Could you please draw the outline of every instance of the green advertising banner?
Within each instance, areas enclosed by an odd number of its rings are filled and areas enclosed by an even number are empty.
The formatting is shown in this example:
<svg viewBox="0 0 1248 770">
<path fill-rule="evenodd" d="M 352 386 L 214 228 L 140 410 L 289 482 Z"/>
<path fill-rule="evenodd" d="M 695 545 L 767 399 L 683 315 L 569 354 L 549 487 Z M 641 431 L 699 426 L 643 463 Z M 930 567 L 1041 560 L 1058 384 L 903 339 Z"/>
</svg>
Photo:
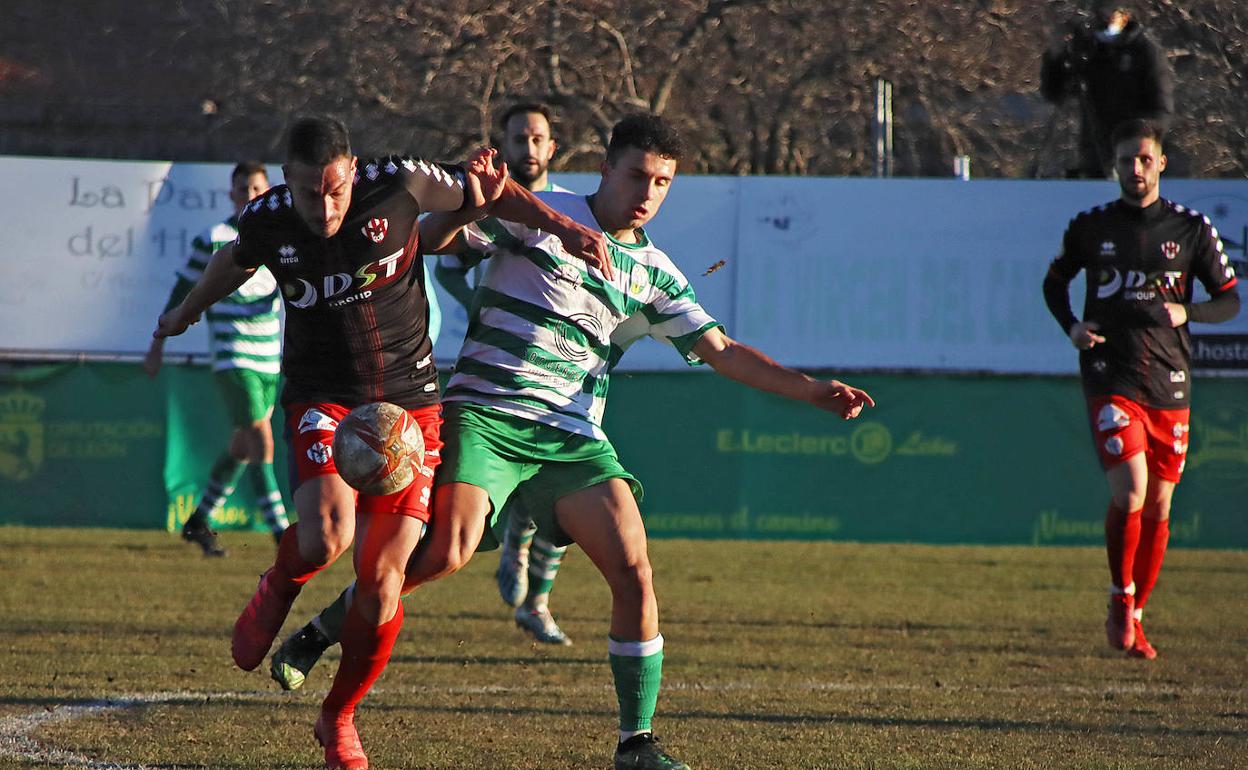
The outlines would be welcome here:
<svg viewBox="0 0 1248 770">
<path fill-rule="evenodd" d="M 853 422 L 743 387 L 711 373 L 620 376 L 614 377 L 605 425 L 624 462 L 645 484 L 647 527 L 654 536 L 769 539 L 829 539 L 942 543 L 1084 544 L 1103 543 L 1103 516 L 1109 493 L 1093 452 L 1079 384 L 1072 378 L 905 376 L 854 376 L 848 379 L 871 393 L 879 405 Z M 1206 379 L 1197 383 L 1187 473 L 1174 498 L 1172 532 L 1175 545 L 1248 548 L 1248 411 L 1242 380 Z"/>
<path fill-rule="evenodd" d="M 62 364 L 8 365 L 0 371 L 0 523 L 46 526 L 89 526 L 180 529 L 204 486 L 214 459 L 226 447 L 232 430 L 210 372 L 206 367 L 166 366 L 155 380 L 148 379 L 137 364 L 66 363 Z M 217 528 L 262 528 L 262 521 L 246 476 L 212 523 Z M 285 483 L 285 455 L 279 439 L 278 454 L 279 481 Z"/>
<path fill-rule="evenodd" d="M 1072 378 L 873 375 L 848 378 L 871 392 L 880 405 L 854 422 L 748 389 L 709 372 L 620 374 L 613 378 L 606 427 L 624 462 L 644 483 L 646 524 L 654 537 L 857 540 L 1003 544 L 1100 544 L 1107 492 L 1091 444 L 1080 388 Z M 215 457 L 226 446 L 231 430 L 210 372 L 204 367 L 167 366 L 153 382 L 134 364 L 62 364 L 6 368 L 0 375 L 0 523 L 137 527 L 176 530 L 192 510 Z M 1242 381 L 1206 378 L 1196 382 L 1187 470 L 1173 502 L 1172 542 L 1182 546 L 1247 548 L 1248 537 L 1248 409 Z M 213 525 L 219 528 L 263 528 L 246 476 Z M 275 419 L 278 477 L 285 485 L 287 468 L 279 414 Z"/>
<path fill-rule="evenodd" d="M 0 522 L 52 526 L 152 527 L 160 522 L 166 499 L 160 480 L 166 442 L 163 392 L 146 380 L 138 366 L 112 365 L 67 364 L 8 366 L 0 370 Z"/>
</svg>

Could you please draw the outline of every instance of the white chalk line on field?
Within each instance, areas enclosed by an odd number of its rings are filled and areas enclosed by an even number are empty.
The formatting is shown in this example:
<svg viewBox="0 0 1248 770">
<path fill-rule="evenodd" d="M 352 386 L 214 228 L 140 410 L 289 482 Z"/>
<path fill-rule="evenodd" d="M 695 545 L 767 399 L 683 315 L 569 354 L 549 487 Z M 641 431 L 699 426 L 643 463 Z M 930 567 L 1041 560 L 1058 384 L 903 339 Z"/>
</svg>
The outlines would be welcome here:
<svg viewBox="0 0 1248 770">
<path fill-rule="evenodd" d="M 0 718 L 0 758 L 13 758 L 50 766 L 82 768 L 89 770 L 148 770 L 147 765 L 98 759 L 46 745 L 32 736 L 41 728 L 55 723 L 97 716 L 113 711 L 156 705 L 185 704 L 205 704 L 217 701 L 238 700 L 276 702 L 298 696 L 275 691 L 203 692 L 183 691 L 123 695 L 108 699 L 57 706 Z M 1036 686 L 986 686 L 970 684 L 835 682 L 809 681 L 780 686 L 754 682 L 737 681 L 716 683 L 671 682 L 663 686 L 664 692 L 729 692 L 738 691 L 833 692 L 848 693 L 929 692 L 933 694 L 971 693 L 1009 695 L 1052 694 L 1088 696 L 1129 695 L 1156 696 L 1193 695 L 1243 696 L 1243 689 L 1236 687 L 1182 687 L 1133 683 L 1104 686 L 1059 684 Z M 375 688 L 373 694 L 500 695 L 552 694 L 559 695 L 591 694 L 613 689 L 609 682 L 596 685 L 559 685 L 542 687 L 497 685 L 444 687 L 419 686 Z M 327 691 L 303 692 L 310 705 L 319 701 Z"/>
</svg>

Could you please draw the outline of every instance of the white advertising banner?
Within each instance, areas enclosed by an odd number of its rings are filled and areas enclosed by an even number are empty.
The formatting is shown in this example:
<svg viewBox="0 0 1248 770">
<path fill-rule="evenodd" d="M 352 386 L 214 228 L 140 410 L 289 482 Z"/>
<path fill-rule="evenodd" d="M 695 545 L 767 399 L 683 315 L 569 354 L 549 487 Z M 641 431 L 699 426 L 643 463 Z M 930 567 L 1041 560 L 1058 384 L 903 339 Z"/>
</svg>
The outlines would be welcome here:
<svg viewBox="0 0 1248 770">
<path fill-rule="evenodd" d="M 1077 368 L 1075 352 L 1047 311 L 1040 287 L 1070 219 L 1077 213 L 1118 197 L 1115 182 L 796 179 L 753 178 L 742 180 L 742 212 L 736 313 L 737 335 L 791 365 L 860 368 L 927 369 L 1016 373 L 1074 373 Z M 1248 225 L 1248 183 L 1241 181 L 1163 180 L 1163 193 L 1170 199 L 1196 207 L 1212 217 L 1241 273 L 1245 257 L 1244 233 Z M 1242 313 L 1232 324 L 1195 328 L 1193 333 L 1248 334 L 1248 315 Z M 1081 314 L 1083 275 L 1072 284 L 1072 307 Z"/>
<path fill-rule="evenodd" d="M 33 352 L 141 354 L 147 350 L 152 330 L 196 235 L 233 213 L 228 194 L 231 165 L 100 161 L 68 159 L 0 158 L 0 177 L 9 180 L 0 196 L 3 221 L 0 231 L 0 349 Z M 201 325 L 167 345 L 169 353 L 207 353 L 207 341 Z M 273 168 L 270 176 L 280 181 L 280 169 Z"/>
<path fill-rule="evenodd" d="M 1074 373 L 1076 356 L 1049 315 L 1041 295 L 1040 284 L 1072 215 L 1117 196 L 1111 182 L 678 176 L 662 210 L 647 230 L 691 281 L 701 302 L 736 337 L 791 365 L 813 368 L 922 369 L 1008 373 Z M 0 157 L 0 173 L 10 182 L 0 194 L 0 351 L 32 355 L 44 352 L 141 355 L 194 235 L 229 215 L 228 165 Z M 1163 180 L 1164 196 L 1200 210 L 1213 220 L 1241 276 L 1248 267 L 1248 182 L 1240 180 Z M 1229 324 L 1195 329 L 1196 357 L 1209 368 L 1248 369 L 1248 312 Z M 439 290 L 443 321 L 436 357 L 445 365 L 453 361 L 466 327 L 466 311 Z M 688 368 L 677 354 L 656 342 L 643 341 L 622 360 L 621 370 L 679 370 Z M 172 353 L 206 353 L 204 330 L 197 328 L 168 346 Z M 597 187 L 597 174 L 556 175 L 558 183 L 585 194 Z M 1076 314 L 1082 305 L 1080 277 L 1071 290 Z M 272 180 L 280 182 L 280 167 L 270 166 Z"/>
</svg>

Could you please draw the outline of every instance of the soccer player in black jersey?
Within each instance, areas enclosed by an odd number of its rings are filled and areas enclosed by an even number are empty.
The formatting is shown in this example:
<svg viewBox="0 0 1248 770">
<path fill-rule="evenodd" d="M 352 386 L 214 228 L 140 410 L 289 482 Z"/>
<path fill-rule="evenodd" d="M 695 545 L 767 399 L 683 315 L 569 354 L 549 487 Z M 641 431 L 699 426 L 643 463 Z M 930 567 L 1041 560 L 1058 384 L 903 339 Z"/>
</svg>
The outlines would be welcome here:
<svg viewBox="0 0 1248 770">
<path fill-rule="evenodd" d="M 1109 644 L 1133 657 L 1152 659 L 1158 654 L 1142 633 L 1142 613 L 1157 578 L 1168 540 L 1171 497 L 1183 470 L 1190 437 L 1191 345 L 1187 322 L 1226 322 L 1240 309 L 1235 277 L 1216 230 L 1205 216 L 1160 197 L 1158 179 L 1166 164 L 1160 128 L 1145 120 L 1131 120 L 1117 127 L 1113 134 L 1114 162 L 1121 190 L 1120 199 L 1077 215 L 1066 230 L 1060 255 L 1052 263 L 1042 286 L 1049 309 L 1079 351 L 1080 368 L 1094 442 L 1112 494 L 1104 524 L 1111 581 L 1107 631 Z M 1081 269 L 1087 274 L 1086 299 L 1082 321 L 1071 311 L 1068 286 Z M 1199 280 L 1212 298 L 1193 303 L 1194 280 Z"/>
<path fill-rule="evenodd" d="M 293 496 L 299 519 L 281 538 L 276 559 L 233 628 L 233 660 L 246 671 L 262 662 L 303 584 L 341 555 L 360 534 L 355 550 L 356 590 L 342 630 L 342 660 L 315 727 L 329 768 L 368 768 L 353 720 L 355 708 L 387 663 L 404 614 L 399 599 L 405 568 L 428 523 L 433 472 L 439 460 L 441 414 L 436 373 L 427 332 L 428 311 L 417 220 L 420 213 L 490 205 L 557 235 L 571 251 L 595 266 L 609 263 L 604 238 L 547 207 L 507 177 L 505 166 L 494 167 L 494 150 L 481 150 L 464 166 L 443 166 L 397 155 L 364 162 L 352 155 L 346 127 L 336 120 L 313 118 L 298 121 L 290 132 L 285 181 L 249 203 L 239 218 L 237 240 L 215 252 L 202 278 L 179 305 L 160 317 L 154 337 L 181 334 L 208 307 L 240 286 L 261 264 L 269 268 L 281 286 L 287 311 L 282 366 L 286 381 L 282 399 L 298 479 Z M 390 401 L 408 410 L 425 434 L 425 467 L 409 487 L 393 495 L 375 497 L 356 492 L 337 475 L 332 456 L 333 430 L 351 408 L 373 401 Z"/>
</svg>

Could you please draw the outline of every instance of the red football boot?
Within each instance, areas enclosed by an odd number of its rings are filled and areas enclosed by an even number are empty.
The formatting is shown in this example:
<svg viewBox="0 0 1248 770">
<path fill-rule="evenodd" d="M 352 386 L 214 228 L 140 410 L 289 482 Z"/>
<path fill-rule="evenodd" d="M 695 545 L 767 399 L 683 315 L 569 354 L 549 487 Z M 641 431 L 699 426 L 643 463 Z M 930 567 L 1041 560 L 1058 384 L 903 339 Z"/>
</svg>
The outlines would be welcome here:
<svg viewBox="0 0 1248 770">
<path fill-rule="evenodd" d="M 1131 646 L 1127 651 L 1127 656 L 1148 660 L 1154 660 L 1157 656 L 1157 651 L 1147 640 L 1142 629 L 1141 619 L 1133 619 L 1134 635 L 1134 639 Z"/>
<path fill-rule="evenodd" d="M 322 711 L 314 728 L 314 735 L 325 752 L 325 767 L 329 770 L 368 770 L 368 761 L 353 722 L 353 712 L 342 712 L 332 714 Z"/>
<path fill-rule="evenodd" d="M 1108 615 L 1105 625 L 1109 646 L 1119 650 L 1126 650 L 1132 647 L 1134 640 L 1135 625 L 1133 617 L 1134 603 L 1134 598 L 1131 594 L 1121 593 L 1111 593 L 1109 598 Z"/>
<path fill-rule="evenodd" d="M 234 661 L 241 669 L 249 671 L 254 669 L 263 661 L 282 626 L 299 591 L 298 586 L 293 590 L 283 591 L 271 584 L 270 577 L 273 572 L 272 568 L 262 575 L 256 592 L 237 620 L 234 628 L 232 640 L 232 653 Z"/>
</svg>

